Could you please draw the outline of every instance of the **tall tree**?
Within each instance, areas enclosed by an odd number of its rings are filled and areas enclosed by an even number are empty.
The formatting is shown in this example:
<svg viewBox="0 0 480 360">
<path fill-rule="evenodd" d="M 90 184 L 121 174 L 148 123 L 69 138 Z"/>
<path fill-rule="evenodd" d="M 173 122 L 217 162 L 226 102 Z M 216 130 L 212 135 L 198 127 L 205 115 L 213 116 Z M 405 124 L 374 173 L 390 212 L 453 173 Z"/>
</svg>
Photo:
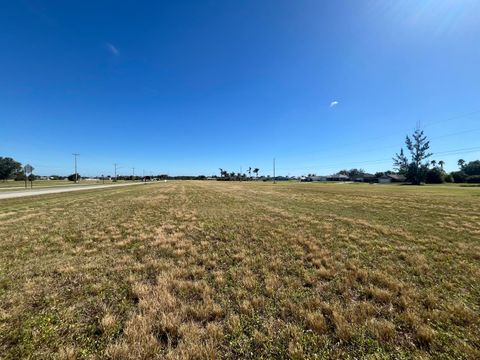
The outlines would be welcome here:
<svg viewBox="0 0 480 360">
<path fill-rule="evenodd" d="M 457 163 L 460 169 L 461 170 L 462 170 L 466 162 L 464 159 L 459 159 Z"/>
<path fill-rule="evenodd" d="M 425 180 L 426 172 L 424 168 L 427 168 L 426 164 L 421 163 L 433 154 L 428 152 L 430 146 L 426 136 L 422 130 L 416 129 L 411 138 L 407 135 L 405 141 L 407 148 L 410 152 L 411 156 L 411 162 L 409 166 L 409 171 L 407 174 L 409 179 L 413 184 L 418 185 Z"/>
<path fill-rule="evenodd" d="M 440 160 L 438 163 L 442 170 L 443 170 L 445 163 L 443 160 Z"/>
<path fill-rule="evenodd" d="M 433 154 L 428 152 L 430 145 L 422 130 L 417 129 L 410 138 L 407 134 L 405 142 L 406 146 L 410 153 L 411 157 L 411 161 L 409 163 L 403 152 L 403 150 L 393 158 L 395 168 L 398 169 L 399 173 L 406 175 L 408 181 L 413 184 L 418 185 L 425 181 L 426 174 L 428 170 L 428 162 L 422 163 Z"/>
<path fill-rule="evenodd" d="M 4 181 L 15 176 L 18 172 L 21 172 L 22 168 L 21 164 L 13 159 L 9 157 L 0 157 L 0 180 L 4 180 Z"/>
<path fill-rule="evenodd" d="M 251 177 L 251 173 L 252 169 L 250 166 L 248 169 L 249 177 Z"/>
<path fill-rule="evenodd" d="M 431 160 L 431 162 L 430 162 L 433 168 L 434 167 L 435 167 L 437 162 L 435 161 L 437 160 Z"/>
<path fill-rule="evenodd" d="M 257 179 L 258 177 L 258 173 L 260 169 L 259 168 L 255 168 L 253 171 L 256 175 Z"/>
</svg>

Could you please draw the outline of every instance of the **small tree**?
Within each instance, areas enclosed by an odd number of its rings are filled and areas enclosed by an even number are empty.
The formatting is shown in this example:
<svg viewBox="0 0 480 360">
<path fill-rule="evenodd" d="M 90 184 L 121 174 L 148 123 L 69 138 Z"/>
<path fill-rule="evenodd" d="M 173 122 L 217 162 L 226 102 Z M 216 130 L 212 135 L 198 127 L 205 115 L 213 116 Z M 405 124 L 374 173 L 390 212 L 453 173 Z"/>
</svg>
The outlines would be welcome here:
<svg viewBox="0 0 480 360">
<path fill-rule="evenodd" d="M 0 157 L 0 180 L 6 181 L 6 180 L 11 178 L 15 176 L 17 173 L 22 171 L 22 168 L 20 163 L 9 157 Z"/>
<path fill-rule="evenodd" d="M 432 168 L 434 169 L 429 169 L 427 173 L 426 174 L 426 183 L 435 184 L 437 184 L 445 182 L 444 174 L 442 170 L 437 167 Z"/>
<path fill-rule="evenodd" d="M 424 134 L 422 130 L 416 129 L 411 138 L 408 134 L 406 137 L 405 143 L 411 155 L 411 161 L 409 163 L 405 155 L 403 154 L 403 150 L 393 158 L 394 162 L 394 166 L 400 174 L 405 174 L 408 181 L 413 184 L 418 185 L 425 181 L 425 179 L 428 169 L 428 163 L 423 163 L 426 159 L 432 155 L 432 154 L 428 152 L 429 147 L 429 142 Z"/>
<path fill-rule="evenodd" d="M 80 174 L 76 173 L 78 174 L 72 174 L 68 176 L 68 180 L 71 181 L 76 181 L 76 179 L 80 180 L 81 178 Z"/>
</svg>

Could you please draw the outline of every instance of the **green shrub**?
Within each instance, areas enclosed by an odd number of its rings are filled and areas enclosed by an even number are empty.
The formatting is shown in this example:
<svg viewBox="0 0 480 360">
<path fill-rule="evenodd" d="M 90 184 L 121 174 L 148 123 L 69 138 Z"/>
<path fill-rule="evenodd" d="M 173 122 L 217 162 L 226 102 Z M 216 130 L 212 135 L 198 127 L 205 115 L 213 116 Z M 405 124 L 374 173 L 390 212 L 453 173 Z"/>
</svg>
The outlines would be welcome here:
<svg viewBox="0 0 480 360">
<path fill-rule="evenodd" d="M 425 181 L 430 184 L 437 184 L 445 182 L 444 178 L 444 174 L 442 170 L 438 168 L 432 168 L 427 171 Z"/>
<path fill-rule="evenodd" d="M 473 175 L 466 178 L 468 179 L 466 181 L 469 183 L 480 183 L 480 175 Z"/>
<path fill-rule="evenodd" d="M 24 181 L 25 179 L 25 174 L 22 172 L 20 172 L 16 174 L 14 180 L 17 181 Z"/>
<path fill-rule="evenodd" d="M 471 176 L 480 175 L 480 160 L 475 160 L 477 161 L 472 161 L 467 164 L 463 166 L 462 171 L 464 171 L 467 175 Z"/>
<path fill-rule="evenodd" d="M 75 173 L 70 175 L 69 174 L 68 179 L 70 181 L 75 181 L 76 179 L 76 175 Z M 77 174 L 77 180 L 80 180 L 81 178 L 80 174 Z"/>
<path fill-rule="evenodd" d="M 455 183 L 462 183 L 466 182 L 467 176 L 463 171 L 455 171 L 457 172 L 452 172 L 451 175 Z"/>
<path fill-rule="evenodd" d="M 427 166 L 423 164 L 418 167 L 416 166 L 414 162 L 413 162 L 408 165 L 408 168 L 406 174 L 405 174 L 407 182 L 418 185 L 422 183 L 426 182 L 426 176 L 429 170 Z"/>
<path fill-rule="evenodd" d="M 444 177 L 445 182 L 450 183 L 454 182 L 453 178 L 451 174 L 446 174 Z"/>
</svg>

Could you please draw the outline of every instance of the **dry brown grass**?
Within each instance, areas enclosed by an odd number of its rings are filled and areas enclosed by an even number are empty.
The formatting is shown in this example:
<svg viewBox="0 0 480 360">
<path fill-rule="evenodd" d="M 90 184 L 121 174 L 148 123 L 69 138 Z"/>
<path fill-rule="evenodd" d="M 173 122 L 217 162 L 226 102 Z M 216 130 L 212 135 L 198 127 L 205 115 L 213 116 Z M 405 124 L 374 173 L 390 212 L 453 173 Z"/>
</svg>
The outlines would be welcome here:
<svg viewBox="0 0 480 360">
<path fill-rule="evenodd" d="M 479 358 L 480 240 L 480 200 L 478 189 L 459 188 L 343 185 L 195 182 L 169 182 L 150 186 L 52 195 L 37 198 L 2 201 L 0 213 L 0 359 L 51 358 L 67 359 L 90 358 L 132 359 L 304 358 Z"/>
</svg>

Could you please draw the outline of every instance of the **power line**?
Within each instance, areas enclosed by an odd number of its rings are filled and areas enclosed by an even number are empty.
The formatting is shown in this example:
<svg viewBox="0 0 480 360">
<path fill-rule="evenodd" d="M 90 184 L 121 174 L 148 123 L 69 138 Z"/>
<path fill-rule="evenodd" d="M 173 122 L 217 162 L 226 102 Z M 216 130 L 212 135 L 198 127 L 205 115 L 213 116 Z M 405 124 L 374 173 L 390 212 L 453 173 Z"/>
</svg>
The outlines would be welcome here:
<svg viewBox="0 0 480 360">
<path fill-rule="evenodd" d="M 454 136 L 466 133 L 470 133 L 478 131 L 480 131 L 480 127 L 475 129 L 465 130 L 459 132 L 449 133 L 439 136 L 431 138 L 429 139 L 432 140 L 453 136 Z M 355 155 L 378 150 L 392 148 L 398 148 L 398 146 L 396 145 L 387 145 L 389 146 L 378 147 L 372 148 L 365 151 L 355 151 Z M 362 162 L 355 162 L 356 164 L 363 163 L 369 163 L 372 161 L 364 161 Z M 311 166 L 307 166 L 303 168 L 306 168 L 318 167 L 318 165 L 313 165 Z M 347 152 L 345 152 L 340 155 L 350 155 L 351 151 Z M 435 152 L 436 155 L 442 155 L 442 152 Z M 293 169 L 293 168 L 282 168 L 280 169 L 286 170 Z M 324 158 L 328 156 L 329 155 L 324 155 L 319 158 Z M 461 149 L 455 152 L 460 152 L 463 150 Z M 294 168 L 296 169 L 303 169 L 301 168 Z M 374 163 L 376 161 L 374 160 L 373 160 Z M 328 157 L 331 158 L 331 156 Z"/>
<path fill-rule="evenodd" d="M 405 133 L 406 130 L 391 132 L 391 133 L 378 136 L 367 139 L 361 140 L 345 143 L 339 143 L 338 146 L 341 147 L 353 146 L 354 145 L 369 143 L 374 141 L 383 139 L 403 133 Z M 428 122 L 422 125 L 423 128 L 442 123 L 446 122 L 460 119 L 472 116 L 473 115 L 480 114 L 480 109 L 471 112 L 449 117 L 444 119 L 438 120 L 439 121 Z M 316 152 L 311 152 L 302 155 L 311 155 L 316 154 Z M 419 122 L 417 121 L 417 127 Z M 290 158 L 292 157 L 287 157 Z"/>
<path fill-rule="evenodd" d="M 468 148 L 454 149 L 448 151 L 436 152 L 435 155 L 452 155 L 461 154 L 472 153 L 480 151 L 480 147 L 472 147 Z M 393 160 L 390 158 L 383 158 L 385 159 L 380 159 L 364 161 L 358 161 L 347 163 L 343 162 L 341 163 L 343 166 L 348 165 L 352 166 L 353 165 L 371 164 L 387 162 Z M 304 170 L 314 168 L 328 168 L 330 166 L 342 167 L 338 166 L 339 162 L 336 163 L 326 164 L 322 164 L 322 166 L 316 165 L 302 167 L 294 168 L 279 168 L 282 170 Z"/>
<path fill-rule="evenodd" d="M 432 125 L 436 125 L 436 124 L 464 118 L 468 117 L 473 115 L 480 114 L 480 110 L 477 110 L 475 111 L 461 115 L 451 117 L 441 120 L 435 121 L 428 123 L 424 124 L 423 128 L 424 127 L 427 127 Z"/>
</svg>

